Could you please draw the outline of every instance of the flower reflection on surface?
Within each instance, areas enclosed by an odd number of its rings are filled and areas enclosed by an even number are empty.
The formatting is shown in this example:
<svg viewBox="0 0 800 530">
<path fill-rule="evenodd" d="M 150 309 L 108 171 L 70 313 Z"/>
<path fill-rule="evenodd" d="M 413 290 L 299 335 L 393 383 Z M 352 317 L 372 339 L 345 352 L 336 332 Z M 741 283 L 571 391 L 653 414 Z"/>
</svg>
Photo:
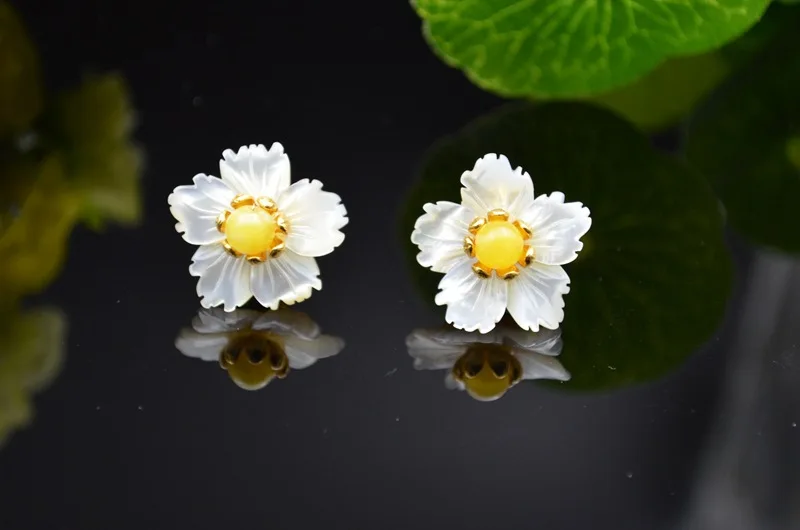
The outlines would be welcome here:
<svg viewBox="0 0 800 530">
<path fill-rule="evenodd" d="M 285 308 L 265 312 L 242 309 L 227 313 L 220 308 L 200 310 L 192 322 L 192 327 L 182 329 L 175 342 L 177 349 L 186 356 L 219 363 L 236 385 L 246 390 L 259 390 L 276 378 L 284 379 L 291 369 L 298 370 L 309 367 L 320 359 L 333 356 L 341 352 L 345 344 L 341 338 L 322 334 L 318 325 L 306 314 Z"/>
<path fill-rule="evenodd" d="M 562 343 L 560 330 L 543 329 L 539 332 L 531 332 L 509 327 L 499 326 L 487 334 L 462 331 L 450 328 L 431 330 L 415 330 L 405 339 L 409 354 L 414 358 L 414 367 L 419 370 L 449 370 L 444 382 L 448 388 L 466 390 L 471 397 L 481 401 L 492 401 L 500 398 L 512 387 L 523 380 L 546 379 L 565 381 L 570 380 L 570 374 L 555 357 L 561 352 Z"/>
</svg>

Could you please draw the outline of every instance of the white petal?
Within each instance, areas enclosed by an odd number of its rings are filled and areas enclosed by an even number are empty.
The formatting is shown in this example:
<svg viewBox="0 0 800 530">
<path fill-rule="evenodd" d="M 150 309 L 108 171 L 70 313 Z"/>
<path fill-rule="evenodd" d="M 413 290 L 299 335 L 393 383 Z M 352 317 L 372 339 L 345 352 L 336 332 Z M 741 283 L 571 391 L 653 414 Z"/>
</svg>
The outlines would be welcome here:
<svg viewBox="0 0 800 530">
<path fill-rule="evenodd" d="M 573 261 L 583 246 L 579 239 L 591 228 L 590 211 L 579 202 L 564 203 L 564 195 L 559 192 L 553 192 L 550 196 L 542 195 L 538 197 L 530 208 L 524 213 L 522 219 L 532 228 L 533 236 L 529 242 L 535 251 L 535 258 L 538 262 L 551 265 L 562 265 Z"/>
<path fill-rule="evenodd" d="M 526 267 L 520 267 L 520 275 L 509 282 L 508 311 L 520 327 L 527 330 L 538 331 L 540 326 L 551 329 L 556 329 L 564 317 L 564 303 L 562 295 L 569 292 L 569 278 L 562 267 L 540 264 L 535 262 Z"/>
<path fill-rule="evenodd" d="M 522 379 L 532 380 L 535 379 L 544 379 L 564 381 L 568 381 L 572 376 L 555 357 L 543 355 L 537 353 L 514 350 L 514 354 L 521 364 L 522 370 Z"/>
<path fill-rule="evenodd" d="M 197 293 L 201 298 L 201 305 L 206 308 L 223 305 L 225 311 L 231 311 L 247 302 L 252 296 L 249 283 L 249 273 L 252 266 L 242 257 L 236 258 L 227 253 L 220 244 L 201 246 L 195 254 L 190 269 L 190 273 L 195 276 L 200 276 L 197 286 Z"/>
<path fill-rule="evenodd" d="M 193 178 L 194 185 L 178 186 L 168 198 L 168 203 L 172 214 L 178 222 L 176 228 L 187 242 L 198 245 L 208 244 L 224 240 L 224 235 L 216 229 L 216 219 L 224 210 L 231 210 L 230 203 L 235 194 L 223 181 L 216 177 L 199 174 Z"/>
<path fill-rule="evenodd" d="M 289 361 L 289 366 L 293 369 L 302 369 L 314 364 L 317 360 L 333 356 L 341 352 L 345 344 L 341 338 L 328 335 L 321 335 L 314 339 L 308 340 L 295 336 L 288 336 L 284 337 L 284 349 Z"/>
<path fill-rule="evenodd" d="M 507 211 L 513 218 L 517 218 L 530 206 L 534 199 L 533 183 L 529 175 L 519 167 L 513 171 L 507 158 L 502 155 L 488 154 L 477 161 L 473 170 L 464 172 L 461 178 L 461 182 L 464 187 L 461 192 L 463 205 L 482 215 L 493 209 L 501 208 Z"/>
<path fill-rule="evenodd" d="M 303 179 L 291 185 L 277 200 L 279 210 L 288 219 L 289 231 L 286 244 L 289 249 L 300 255 L 315 257 L 328 254 L 343 242 L 344 234 L 339 230 L 348 223 L 347 211 L 336 193 L 322 191 L 322 182 L 314 180 Z"/>
<path fill-rule="evenodd" d="M 541 328 L 538 332 L 533 332 L 516 328 L 503 328 L 502 333 L 507 341 L 516 348 L 545 355 L 556 356 L 560 354 L 563 346 L 560 328 L 554 329 Z"/>
<path fill-rule="evenodd" d="M 236 331 L 249 327 L 257 317 L 261 314 L 257 311 L 240 309 L 232 312 L 227 312 L 219 308 L 204 308 L 199 311 L 192 321 L 192 328 L 196 331 L 202 333 L 222 333 Z"/>
<path fill-rule="evenodd" d="M 507 282 L 494 276 L 484 279 L 477 276 L 472 269 L 473 260 L 465 258 L 456 263 L 445 275 L 439 284 L 440 291 L 436 296 L 435 301 L 437 305 L 447 305 L 446 320 L 457 328 L 472 331 L 479 330 L 482 334 L 491 331 L 502 317 L 506 309 L 507 293 Z"/>
<path fill-rule="evenodd" d="M 206 361 L 218 361 L 220 354 L 227 344 L 230 337 L 228 333 L 201 333 L 192 329 L 184 328 L 180 333 L 175 342 L 176 348 L 183 354 L 192 358 L 197 358 Z"/>
<path fill-rule="evenodd" d="M 445 387 L 449 390 L 465 390 L 466 388 L 465 384 L 461 381 L 455 378 L 452 372 L 448 372 L 445 377 L 445 382 L 444 380 Z"/>
<path fill-rule="evenodd" d="M 220 257 L 220 255 L 224 250 L 220 244 L 201 245 L 195 252 L 192 258 L 192 262 L 189 267 L 189 271 L 192 276 L 201 276 L 202 273 Z"/>
<path fill-rule="evenodd" d="M 252 266 L 250 280 L 250 284 L 254 295 L 261 305 L 273 309 L 277 309 L 280 303 L 291 304 L 310 298 L 312 288 L 320 290 L 322 286 L 319 277 L 319 269 L 314 258 L 301 256 L 287 249 L 277 258 L 269 259 L 265 262 Z"/>
<path fill-rule="evenodd" d="M 283 146 L 276 141 L 268 151 L 263 144 L 243 146 L 235 153 L 230 149 L 223 151 L 223 158 L 220 162 L 220 173 L 223 180 L 239 193 L 246 194 L 256 197 L 264 196 L 274 200 L 290 185 L 290 164 L 288 156 L 284 153 Z"/>
<path fill-rule="evenodd" d="M 307 340 L 313 339 L 319 336 L 321 331 L 319 327 L 307 314 L 291 309 L 286 308 L 282 308 L 275 311 L 262 312 L 252 325 L 253 330 L 269 330 L 282 335 L 291 334 Z"/>
<path fill-rule="evenodd" d="M 472 341 L 466 344 L 460 341 L 448 341 L 442 332 L 419 329 L 413 331 L 406 339 L 406 344 L 409 355 L 414 359 L 414 368 L 418 370 L 428 370 L 451 369 L 459 357 L 464 354 L 468 346 Z M 454 332 L 462 335 L 470 338 L 472 334 L 464 332 Z"/>
<path fill-rule="evenodd" d="M 420 252 L 417 256 L 417 260 L 423 267 L 428 267 L 437 272 L 445 273 L 460 259 L 464 257 L 463 242 L 468 233 L 468 225 L 477 215 L 472 210 L 451 202 L 442 201 L 435 204 L 429 203 L 424 205 L 423 209 L 426 213 L 418 218 L 411 236 L 411 241 L 420 247 Z"/>
</svg>

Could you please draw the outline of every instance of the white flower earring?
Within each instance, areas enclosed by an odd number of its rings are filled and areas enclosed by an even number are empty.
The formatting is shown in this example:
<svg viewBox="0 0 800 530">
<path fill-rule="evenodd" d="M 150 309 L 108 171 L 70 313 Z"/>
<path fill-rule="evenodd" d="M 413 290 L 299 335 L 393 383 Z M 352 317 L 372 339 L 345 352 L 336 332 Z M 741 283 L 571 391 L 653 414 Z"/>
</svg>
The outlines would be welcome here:
<svg viewBox="0 0 800 530">
<path fill-rule="evenodd" d="M 226 149 L 220 162 L 220 178 L 199 174 L 193 178 L 194 185 L 178 186 L 168 198 L 171 212 L 178 222 L 176 228 L 187 242 L 200 246 L 192 258 L 189 274 L 200 277 L 196 288 L 203 307 L 223 306 L 225 311 L 231 311 L 244 304 L 253 296 L 265 307 L 276 309 L 280 303 L 291 304 L 310 298 L 313 289 L 321 290 L 321 282 L 315 257 L 326 255 L 342 243 L 344 236 L 340 229 L 348 223 L 347 213 L 338 195 L 323 191 L 320 181 L 304 179 L 290 185 L 290 162 L 280 143 L 274 143 L 268 151 L 264 145 L 242 146 L 237 153 Z"/>
<path fill-rule="evenodd" d="M 421 249 L 416 260 L 422 265 L 444 274 L 435 301 L 437 305 L 447 305 L 446 320 L 457 328 L 484 333 L 491 331 L 507 310 L 521 328 L 537 332 L 540 327 L 556 329 L 564 317 L 563 294 L 569 293 L 569 277 L 561 266 L 574 260 L 583 246 L 580 239 L 591 227 L 590 211 L 579 202 L 565 203 L 563 193 L 555 192 L 535 198 L 532 179 L 520 168 L 513 170 L 506 156 L 487 154 L 476 162 L 474 168 L 462 174 L 461 204 L 446 202 L 424 204 L 425 213 L 417 221 L 410 240 Z"/>
</svg>

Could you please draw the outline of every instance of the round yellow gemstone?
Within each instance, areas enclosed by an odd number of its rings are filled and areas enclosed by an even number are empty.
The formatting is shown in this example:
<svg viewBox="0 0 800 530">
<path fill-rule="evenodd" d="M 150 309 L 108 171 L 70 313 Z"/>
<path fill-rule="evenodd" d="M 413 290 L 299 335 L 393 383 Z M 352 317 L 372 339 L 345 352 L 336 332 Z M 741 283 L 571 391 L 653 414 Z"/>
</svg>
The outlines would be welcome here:
<svg viewBox="0 0 800 530">
<path fill-rule="evenodd" d="M 276 230 L 276 222 L 270 214 L 261 208 L 253 206 L 243 206 L 232 212 L 225 222 L 225 233 L 228 244 L 237 252 L 249 256 L 259 255 L 271 249 Z"/>
<path fill-rule="evenodd" d="M 479 262 L 489 268 L 497 270 L 509 269 L 523 257 L 524 249 L 524 239 L 522 234 L 510 221 L 490 221 L 480 228 L 475 237 L 474 252 Z"/>
</svg>

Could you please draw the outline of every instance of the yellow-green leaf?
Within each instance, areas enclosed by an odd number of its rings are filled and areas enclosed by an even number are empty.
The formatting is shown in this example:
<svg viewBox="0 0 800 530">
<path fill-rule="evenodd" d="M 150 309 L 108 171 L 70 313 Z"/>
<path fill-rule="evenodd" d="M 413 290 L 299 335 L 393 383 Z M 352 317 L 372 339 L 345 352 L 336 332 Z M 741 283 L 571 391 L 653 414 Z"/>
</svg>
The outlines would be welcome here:
<svg viewBox="0 0 800 530">
<path fill-rule="evenodd" d="M 32 395 L 49 385 L 59 372 L 62 364 L 66 331 L 66 321 L 62 313 L 54 309 L 37 309 L 23 313 L 13 312 L 0 312 L 0 447 L 4 444 L 10 434 L 16 430 L 29 424 L 33 415 Z"/>
</svg>

